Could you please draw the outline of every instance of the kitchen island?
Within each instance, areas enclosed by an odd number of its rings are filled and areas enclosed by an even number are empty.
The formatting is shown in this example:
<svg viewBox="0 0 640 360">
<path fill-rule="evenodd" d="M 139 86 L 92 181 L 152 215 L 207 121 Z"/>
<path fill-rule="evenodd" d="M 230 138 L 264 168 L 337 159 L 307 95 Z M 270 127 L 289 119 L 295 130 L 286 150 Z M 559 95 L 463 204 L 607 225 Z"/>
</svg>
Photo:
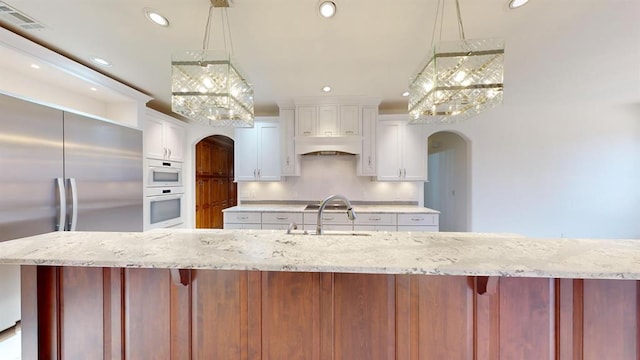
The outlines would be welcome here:
<svg viewBox="0 0 640 360">
<path fill-rule="evenodd" d="M 42 235 L 0 244 L 0 263 L 22 264 L 23 358 L 70 359 L 79 358 L 140 359 L 637 359 L 640 354 L 639 332 L 640 316 L 640 240 L 534 239 L 508 234 L 395 232 L 333 233 L 315 236 L 265 230 L 158 230 L 142 233 L 65 232 Z"/>
</svg>

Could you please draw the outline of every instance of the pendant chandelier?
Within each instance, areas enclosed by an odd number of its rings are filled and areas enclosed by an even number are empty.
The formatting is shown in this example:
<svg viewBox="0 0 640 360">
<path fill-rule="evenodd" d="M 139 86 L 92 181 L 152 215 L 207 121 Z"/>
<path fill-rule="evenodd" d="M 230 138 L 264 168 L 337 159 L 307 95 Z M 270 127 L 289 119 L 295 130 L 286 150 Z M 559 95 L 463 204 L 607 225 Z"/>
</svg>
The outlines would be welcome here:
<svg viewBox="0 0 640 360">
<path fill-rule="evenodd" d="M 214 126 L 254 127 L 253 88 L 241 74 L 233 58 L 233 46 L 227 13 L 229 5 L 228 0 L 210 0 L 211 4 L 209 10 L 202 50 L 194 50 L 172 55 L 172 111 L 198 122 Z M 208 46 L 212 19 L 215 9 L 220 9 L 220 15 L 224 50 L 209 50 Z M 227 39 L 229 42 L 231 51 L 227 52 Z"/>
<path fill-rule="evenodd" d="M 410 82 L 408 107 L 411 123 L 448 123 L 474 116 L 485 110 L 492 108 L 502 103 L 503 99 L 504 43 L 503 39 L 466 39 L 460 11 L 459 0 L 455 0 L 460 41 L 441 42 L 445 0 L 438 0 L 431 43 L 432 54 Z M 440 28 L 439 43 L 433 45 L 438 24 Z"/>
</svg>

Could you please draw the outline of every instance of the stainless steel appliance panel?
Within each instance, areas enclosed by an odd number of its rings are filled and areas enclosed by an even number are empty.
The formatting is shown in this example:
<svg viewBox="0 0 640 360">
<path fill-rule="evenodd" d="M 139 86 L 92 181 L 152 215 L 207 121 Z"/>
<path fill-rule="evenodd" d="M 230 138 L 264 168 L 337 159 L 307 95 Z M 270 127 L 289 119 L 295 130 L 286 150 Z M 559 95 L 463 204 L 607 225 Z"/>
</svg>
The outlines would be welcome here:
<svg viewBox="0 0 640 360">
<path fill-rule="evenodd" d="M 56 179 L 63 179 L 63 124 L 62 111 L 54 109 L 0 94 L 0 188 L 2 192 L 0 199 L 0 241 L 4 241 L 49 232 L 56 230 L 57 216 L 60 207 L 56 207 Z M 20 305 L 20 266 L 6 266 L 0 266 L 0 331 L 12 326 L 21 318 Z"/>
<path fill-rule="evenodd" d="M 65 163 L 65 176 L 67 180 L 67 211 L 68 225 L 71 230 L 112 231 L 143 231 L 143 181 L 142 132 L 137 130 L 71 113 L 65 111 L 64 118 Z"/>
<path fill-rule="evenodd" d="M 44 233 L 56 230 L 55 226 L 57 213 L 56 200 L 56 178 L 63 178 L 63 138 L 62 111 L 43 106 L 0 94 L 0 185 L 3 193 L 0 199 L 0 241 Z"/>
</svg>

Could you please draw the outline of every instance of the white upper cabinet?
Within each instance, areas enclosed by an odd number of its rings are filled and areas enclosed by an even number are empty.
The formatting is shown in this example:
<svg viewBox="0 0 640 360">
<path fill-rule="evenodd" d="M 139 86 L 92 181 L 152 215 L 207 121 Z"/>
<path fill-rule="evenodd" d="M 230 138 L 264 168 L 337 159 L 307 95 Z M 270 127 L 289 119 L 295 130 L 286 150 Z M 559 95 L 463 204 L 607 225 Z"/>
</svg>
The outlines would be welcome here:
<svg viewBox="0 0 640 360">
<path fill-rule="evenodd" d="M 282 176 L 300 176 L 300 160 L 298 156 L 296 156 L 295 149 L 295 143 L 294 139 L 295 135 L 295 109 L 280 108 L 280 128 L 281 164 Z"/>
<path fill-rule="evenodd" d="M 296 129 L 297 136 L 316 136 L 317 106 L 300 106 L 296 108 L 296 117 L 295 121 Z"/>
<path fill-rule="evenodd" d="M 341 105 L 339 111 L 340 109 L 340 135 L 344 136 L 361 135 L 361 125 L 360 106 L 356 105 Z"/>
<path fill-rule="evenodd" d="M 338 106 L 331 105 L 318 106 L 318 112 L 317 131 L 316 136 L 325 136 L 323 137 L 332 136 L 340 136 L 339 127 Z"/>
<path fill-rule="evenodd" d="M 377 106 L 364 106 L 362 109 L 362 133 L 363 137 L 362 152 L 358 158 L 357 171 L 358 176 L 377 176 L 376 165 L 376 127 L 378 114 L 378 110 Z"/>
<path fill-rule="evenodd" d="M 280 132 L 280 125 L 278 121 L 268 120 L 256 120 L 253 128 L 235 128 L 234 172 L 236 181 L 279 181 L 281 178 Z"/>
<path fill-rule="evenodd" d="M 339 136 L 356 136 L 361 135 L 361 105 L 342 105 L 324 104 L 322 105 L 299 105 L 296 109 L 296 136 L 303 136 L 330 137 Z"/>
<path fill-rule="evenodd" d="M 185 126 L 179 123 L 178 120 L 169 119 L 169 117 L 151 110 L 147 110 L 147 114 L 145 128 L 145 141 L 146 157 L 155 159 L 176 161 L 180 162 L 184 161 L 186 131 Z"/>
<path fill-rule="evenodd" d="M 409 125 L 406 119 L 399 120 L 397 116 L 383 119 L 379 119 L 377 129 L 377 179 L 380 181 L 427 181 L 427 142 L 422 125 Z"/>
</svg>

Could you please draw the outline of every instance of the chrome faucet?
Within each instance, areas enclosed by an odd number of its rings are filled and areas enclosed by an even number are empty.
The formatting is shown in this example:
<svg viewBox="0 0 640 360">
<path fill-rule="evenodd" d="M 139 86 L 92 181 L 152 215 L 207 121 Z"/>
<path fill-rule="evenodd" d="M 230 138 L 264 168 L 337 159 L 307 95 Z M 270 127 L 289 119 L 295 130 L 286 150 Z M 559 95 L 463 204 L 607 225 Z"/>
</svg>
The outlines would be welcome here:
<svg viewBox="0 0 640 360">
<path fill-rule="evenodd" d="M 352 221 L 356 219 L 357 215 L 354 211 L 350 202 L 344 195 L 335 194 L 328 197 L 322 201 L 318 210 L 317 221 L 316 235 L 322 235 L 323 231 L 322 227 L 323 223 L 322 215 L 325 208 L 328 203 L 333 200 L 342 200 L 346 204 L 347 208 L 347 214 L 348 218 Z"/>
<path fill-rule="evenodd" d="M 288 226 L 286 234 L 291 234 L 292 230 L 296 230 L 298 228 L 296 223 L 295 222 L 291 222 Z"/>
</svg>

